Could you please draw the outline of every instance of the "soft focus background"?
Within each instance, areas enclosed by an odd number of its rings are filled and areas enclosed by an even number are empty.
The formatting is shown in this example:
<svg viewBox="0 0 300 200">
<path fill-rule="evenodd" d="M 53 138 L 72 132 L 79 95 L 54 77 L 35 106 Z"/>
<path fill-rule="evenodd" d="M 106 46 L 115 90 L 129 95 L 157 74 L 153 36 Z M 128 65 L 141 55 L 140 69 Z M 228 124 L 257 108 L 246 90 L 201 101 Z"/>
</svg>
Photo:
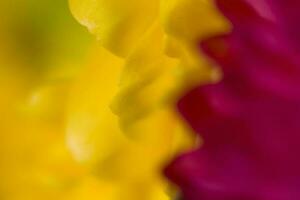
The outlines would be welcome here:
<svg viewBox="0 0 300 200">
<path fill-rule="evenodd" d="M 64 134 L 62 125 L 64 121 L 64 105 L 71 78 L 81 69 L 91 44 L 92 38 L 88 32 L 74 20 L 70 13 L 67 1 L 57 0 L 0 0 L 0 7 L 0 178 L 0 200 L 59 199 L 86 199 L 77 194 L 72 197 L 72 190 L 77 187 L 79 177 L 83 174 L 83 170 L 75 163 L 64 143 Z M 92 191 L 88 192 L 92 195 Z"/>
</svg>

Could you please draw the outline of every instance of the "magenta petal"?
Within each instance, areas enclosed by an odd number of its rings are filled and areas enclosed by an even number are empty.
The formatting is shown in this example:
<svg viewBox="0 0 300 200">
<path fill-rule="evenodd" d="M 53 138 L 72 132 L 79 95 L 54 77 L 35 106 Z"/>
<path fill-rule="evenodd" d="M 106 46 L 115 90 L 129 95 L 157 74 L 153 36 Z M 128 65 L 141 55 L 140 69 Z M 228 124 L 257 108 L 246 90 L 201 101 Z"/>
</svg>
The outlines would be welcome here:
<svg viewBox="0 0 300 200">
<path fill-rule="evenodd" d="M 298 156 L 300 152 L 299 142 L 300 138 L 300 102 L 283 98 L 263 90 L 231 75 L 224 77 L 223 81 L 217 84 L 197 88 L 190 92 L 179 102 L 178 106 L 181 113 L 191 125 L 204 138 L 204 145 L 197 151 L 183 156 L 172 163 L 166 170 L 168 176 L 181 187 L 186 199 L 202 199 L 206 200 L 215 199 L 241 199 L 286 200 L 288 195 L 297 194 L 300 199 L 300 160 Z"/>
<path fill-rule="evenodd" d="M 293 46 L 297 49 L 297 50 L 299 54 L 300 46 L 299 48 L 300 42 L 300 36 L 299 38 L 300 30 L 299 22 L 300 16 L 299 8 L 300 6 L 300 1 L 296 0 L 266 0 L 270 5 L 274 13 L 274 14 L 277 18 L 278 23 L 281 27 L 284 33 L 285 32 L 286 33 L 288 38 Z"/>
<path fill-rule="evenodd" d="M 201 48 L 211 60 L 217 63 L 223 71 L 223 79 L 218 83 L 198 87 L 187 93 L 178 103 L 178 109 L 191 126 L 204 139 L 204 144 L 196 151 L 183 155 L 172 162 L 166 169 L 166 175 L 174 182 L 181 187 L 185 200 L 300 200 L 300 57 L 298 51 L 300 38 L 298 20 L 300 16 L 300 2 L 290 0 L 217 0 L 218 5 L 223 13 L 232 21 L 234 28 L 231 34 L 213 37 L 201 42 Z"/>
<path fill-rule="evenodd" d="M 271 20 L 273 17 L 271 13 L 266 10 L 271 8 L 264 6 L 264 1 L 260 0 L 216 0 L 216 4 L 227 18 L 233 23 L 235 29 L 236 28 L 250 28 L 249 25 L 253 25 L 257 24 L 266 23 L 266 19 Z"/>
<path fill-rule="evenodd" d="M 228 148 L 227 151 L 219 152 L 213 152 L 202 149 L 186 155 L 182 156 L 173 162 L 166 170 L 166 174 L 172 177 L 172 181 L 181 183 L 182 191 L 186 199 L 192 200 L 205 199 L 224 199 L 229 200 L 252 199 L 252 190 L 257 180 L 255 180 L 255 171 L 252 170 L 251 164 L 240 155 L 235 155 L 236 152 Z M 245 177 L 246 178 L 252 181 L 244 182 Z"/>
</svg>

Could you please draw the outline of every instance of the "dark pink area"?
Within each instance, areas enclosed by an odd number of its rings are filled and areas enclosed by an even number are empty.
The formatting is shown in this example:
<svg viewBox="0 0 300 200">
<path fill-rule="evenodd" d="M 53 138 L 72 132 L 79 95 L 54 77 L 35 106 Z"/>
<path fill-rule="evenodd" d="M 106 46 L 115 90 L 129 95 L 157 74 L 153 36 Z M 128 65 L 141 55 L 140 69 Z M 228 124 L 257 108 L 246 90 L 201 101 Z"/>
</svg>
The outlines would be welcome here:
<svg viewBox="0 0 300 200">
<path fill-rule="evenodd" d="M 204 140 L 204 145 L 199 149 L 181 156 L 172 162 L 165 171 L 166 175 L 181 188 L 185 200 L 300 200 L 300 77 L 300 1 L 296 0 L 217 0 L 216 2 L 220 9 L 233 25 L 233 29 L 230 34 L 216 36 L 201 42 L 201 48 L 210 59 L 222 68 L 224 76 L 220 83 L 200 86 L 189 92 L 177 103 L 179 111 L 192 127 Z"/>
</svg>

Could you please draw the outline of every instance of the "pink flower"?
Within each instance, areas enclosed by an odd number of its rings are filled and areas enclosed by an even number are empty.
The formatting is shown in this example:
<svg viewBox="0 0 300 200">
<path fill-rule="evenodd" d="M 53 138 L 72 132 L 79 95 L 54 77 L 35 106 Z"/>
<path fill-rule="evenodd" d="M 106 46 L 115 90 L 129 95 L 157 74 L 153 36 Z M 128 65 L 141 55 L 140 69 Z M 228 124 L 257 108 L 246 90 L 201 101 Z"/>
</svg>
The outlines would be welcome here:
<svg viewBox="0 0 300 200">
<path fill-rule="evenodd" d="M 221 12 L 233 23 L 233 29 L 230 34 L 213 37 L 206 40 L 201 43 L 202 50 L 223 69 L 223 78 L 219 83 L 197 87 L 184 96 L 178 103 L 179 111 L 204 140 L 204 144 L 196 151 L 183 155 L 171 163 L 166 169 L 166 173 L 169 178 L 181 187 L 184 199 L 190 200 L 300 200 L 300 53 L 300 1 L 294 0 L 216 0 Z"/>
</svg>

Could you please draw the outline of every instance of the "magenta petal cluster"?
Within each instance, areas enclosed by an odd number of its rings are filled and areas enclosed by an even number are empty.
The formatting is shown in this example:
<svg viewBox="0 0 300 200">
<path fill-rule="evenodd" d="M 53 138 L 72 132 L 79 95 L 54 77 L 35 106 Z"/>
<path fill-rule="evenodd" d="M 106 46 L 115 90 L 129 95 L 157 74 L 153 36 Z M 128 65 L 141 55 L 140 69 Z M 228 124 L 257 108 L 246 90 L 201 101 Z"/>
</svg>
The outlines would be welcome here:
<svg viewBox="0 0 300 200">
<path fill-rule="evenodd" d="M 167 168 L 165 172 L 168 177 L 181 188 L 185 200 L 300 200 L 300 194 L 300 0 L 215 0 L 222 12 L 233 24 L 232 32 L 226 35 L 221 35 L 213 37 L 201 42 L 201 49 L 211 60 L 219 65 L 223 72 L 223 78 L 219 83 L 197 87 L 184 96 L 178 103 L 179 111 L 192 127 L 203 139 L 204 143 L 199 149 L 181 156 L 172 162 Z"/>
</svg>

